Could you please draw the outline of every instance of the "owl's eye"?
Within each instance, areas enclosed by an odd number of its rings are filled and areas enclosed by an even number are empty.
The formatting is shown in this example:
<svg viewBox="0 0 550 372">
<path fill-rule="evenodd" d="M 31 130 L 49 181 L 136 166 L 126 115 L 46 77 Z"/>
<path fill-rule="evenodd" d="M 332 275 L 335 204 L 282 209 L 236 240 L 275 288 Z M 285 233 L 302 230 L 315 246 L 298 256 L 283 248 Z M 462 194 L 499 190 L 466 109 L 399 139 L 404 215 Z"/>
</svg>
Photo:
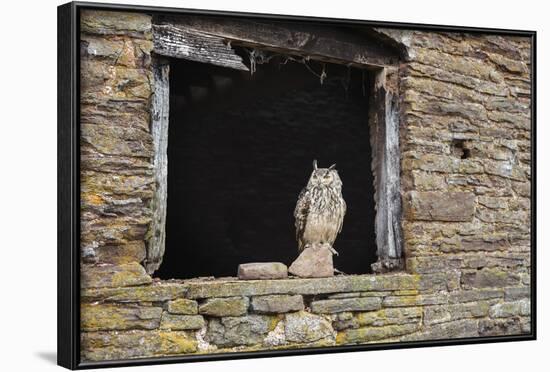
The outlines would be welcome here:
<svg viewBox="0 0 550 372">
<path fill-rule="evenodd" d="M 324 177 L 326 179 L 328 179 L 330 177 L 329 174 L 325 174 Z"/>
</svg>

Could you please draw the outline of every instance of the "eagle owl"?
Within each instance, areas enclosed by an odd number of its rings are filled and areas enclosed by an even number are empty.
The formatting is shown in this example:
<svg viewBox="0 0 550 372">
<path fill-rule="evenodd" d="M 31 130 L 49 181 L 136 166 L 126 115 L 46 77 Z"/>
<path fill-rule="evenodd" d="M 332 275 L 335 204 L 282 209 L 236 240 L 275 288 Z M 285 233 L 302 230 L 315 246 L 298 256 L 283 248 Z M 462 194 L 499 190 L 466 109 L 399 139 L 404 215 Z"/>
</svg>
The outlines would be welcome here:
<svg viewBox="0 0 550 372">
<path fill-rule="evenodd" d="M 309 246 L 315 244 L 328 245 L 328 247 L 334 254 L 338 254 L 332 246 L 338 234 L 342 228 L 344 216 L 346 212 L 346 204 L 342 195 L 342 183 L 334 164 L 327 168 L 318 168 L 316 159 L 313 162 L 313 171 L 306 186 L 300 193 L 294 213 L 296 232 L 296 238 L 298 242 L 299 253 Z"/>
</svg>

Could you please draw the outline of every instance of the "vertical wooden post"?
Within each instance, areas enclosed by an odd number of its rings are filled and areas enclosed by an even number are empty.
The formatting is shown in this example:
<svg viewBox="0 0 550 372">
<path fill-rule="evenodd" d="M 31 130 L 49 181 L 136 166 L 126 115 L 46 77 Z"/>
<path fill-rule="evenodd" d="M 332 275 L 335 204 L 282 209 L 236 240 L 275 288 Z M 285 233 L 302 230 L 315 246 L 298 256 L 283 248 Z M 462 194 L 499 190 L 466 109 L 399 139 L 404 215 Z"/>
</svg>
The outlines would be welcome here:
<svg viewBox="0 0 550 372">
<path fill-rule="evenodd" d="M 388 84 L 387 78 L 388 72 L 386 67 L 378 71 L 375 76 L 373 90 L 370 103 L 371 111 L 369 117 L 371 135 L 370 136 L 372 152 L 372 168 L 374 176 L 376 211 L 375 226 L 378 261 L 372 265 L 372 270 L 377 273 L 395 270 L 403 267 L 402 250 L 403 241 L 401 223 L 402 209 L 401 204 L 400 181 L 399 125 L 398 94 Z"/>
<path fill-rule="evenodd" d="M 152 221 L 150 227 L 146 261 L 145 264 L 146 271 L 151 274 L 159 268 L 162 262 L 165 249 L 166 223 L 167 197 L 167 167 L 168 161 L 167 154 L 169 119 L 169 61 L 159 58 L 154 58 L 152 63 L 154 92 L 151 103 L 151 133 L 153 137 L 154 149 L 155 155 L 153 160 L 156 188 L 151 207 L 153 212 Z"/>
</svg>

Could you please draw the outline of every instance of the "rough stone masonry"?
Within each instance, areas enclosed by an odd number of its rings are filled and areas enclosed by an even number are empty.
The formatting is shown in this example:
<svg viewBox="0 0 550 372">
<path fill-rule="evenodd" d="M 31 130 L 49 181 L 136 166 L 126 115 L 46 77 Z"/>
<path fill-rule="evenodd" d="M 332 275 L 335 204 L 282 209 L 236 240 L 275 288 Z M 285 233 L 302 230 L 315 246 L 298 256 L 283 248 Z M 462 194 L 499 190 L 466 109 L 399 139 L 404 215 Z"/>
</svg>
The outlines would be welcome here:
<svg viewBox="0 0 550 372">
<path fill-rule="evenodd" d="M 258 350 L 369 343 L 521 334 L 530 332 L 530 219 L 531 211 L 530 42 L 529 38 L 473 34 L 380 30 L 404 45 L 408 55 L 399 68 L 399 89 L 401 100 L 401 191 L 404 208 L 403 217 L 405 272 L 376 275 L 362 275 L 312 279 L 241 280 L 235 279 L 168 281 L 153 280 L 143 268 L 151 218 L 151 202 L 155 189 L 152 160 L 154 152 L 150 126 L 150 104 L 153 93 L 151 62 L 152 36 L 151 17 L 143 14 L 83 11 L 81 25 L 81 358 L 86 361 L 246 350 Z"/>
</svg>

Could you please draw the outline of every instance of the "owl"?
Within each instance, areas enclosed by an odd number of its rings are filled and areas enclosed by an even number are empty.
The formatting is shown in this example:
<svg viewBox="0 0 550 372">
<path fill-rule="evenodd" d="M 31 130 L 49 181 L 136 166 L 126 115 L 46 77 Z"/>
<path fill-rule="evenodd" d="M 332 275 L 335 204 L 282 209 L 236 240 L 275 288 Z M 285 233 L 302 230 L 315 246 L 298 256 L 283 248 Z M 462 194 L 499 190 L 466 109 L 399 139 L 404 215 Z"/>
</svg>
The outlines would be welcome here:
<svg viewBox="0 0 550 372">
<path fill-rule="evenodd" d="M 294 213 L 296 232 L 296 238 L 298 242 L 298 251 L 301 252 L 310 245 L 319 244 L 327 246 L 333 254 L 339 254 L 332 248 L 337 236 L 341 231 L 346 210 L 346 204 L 342 195 L 342 183 L 334 164 L 327 168 L 318 168 L 316 159 L 313 162 L 313 171 L 306 186 L 300 193 Z"/>
</svg>

